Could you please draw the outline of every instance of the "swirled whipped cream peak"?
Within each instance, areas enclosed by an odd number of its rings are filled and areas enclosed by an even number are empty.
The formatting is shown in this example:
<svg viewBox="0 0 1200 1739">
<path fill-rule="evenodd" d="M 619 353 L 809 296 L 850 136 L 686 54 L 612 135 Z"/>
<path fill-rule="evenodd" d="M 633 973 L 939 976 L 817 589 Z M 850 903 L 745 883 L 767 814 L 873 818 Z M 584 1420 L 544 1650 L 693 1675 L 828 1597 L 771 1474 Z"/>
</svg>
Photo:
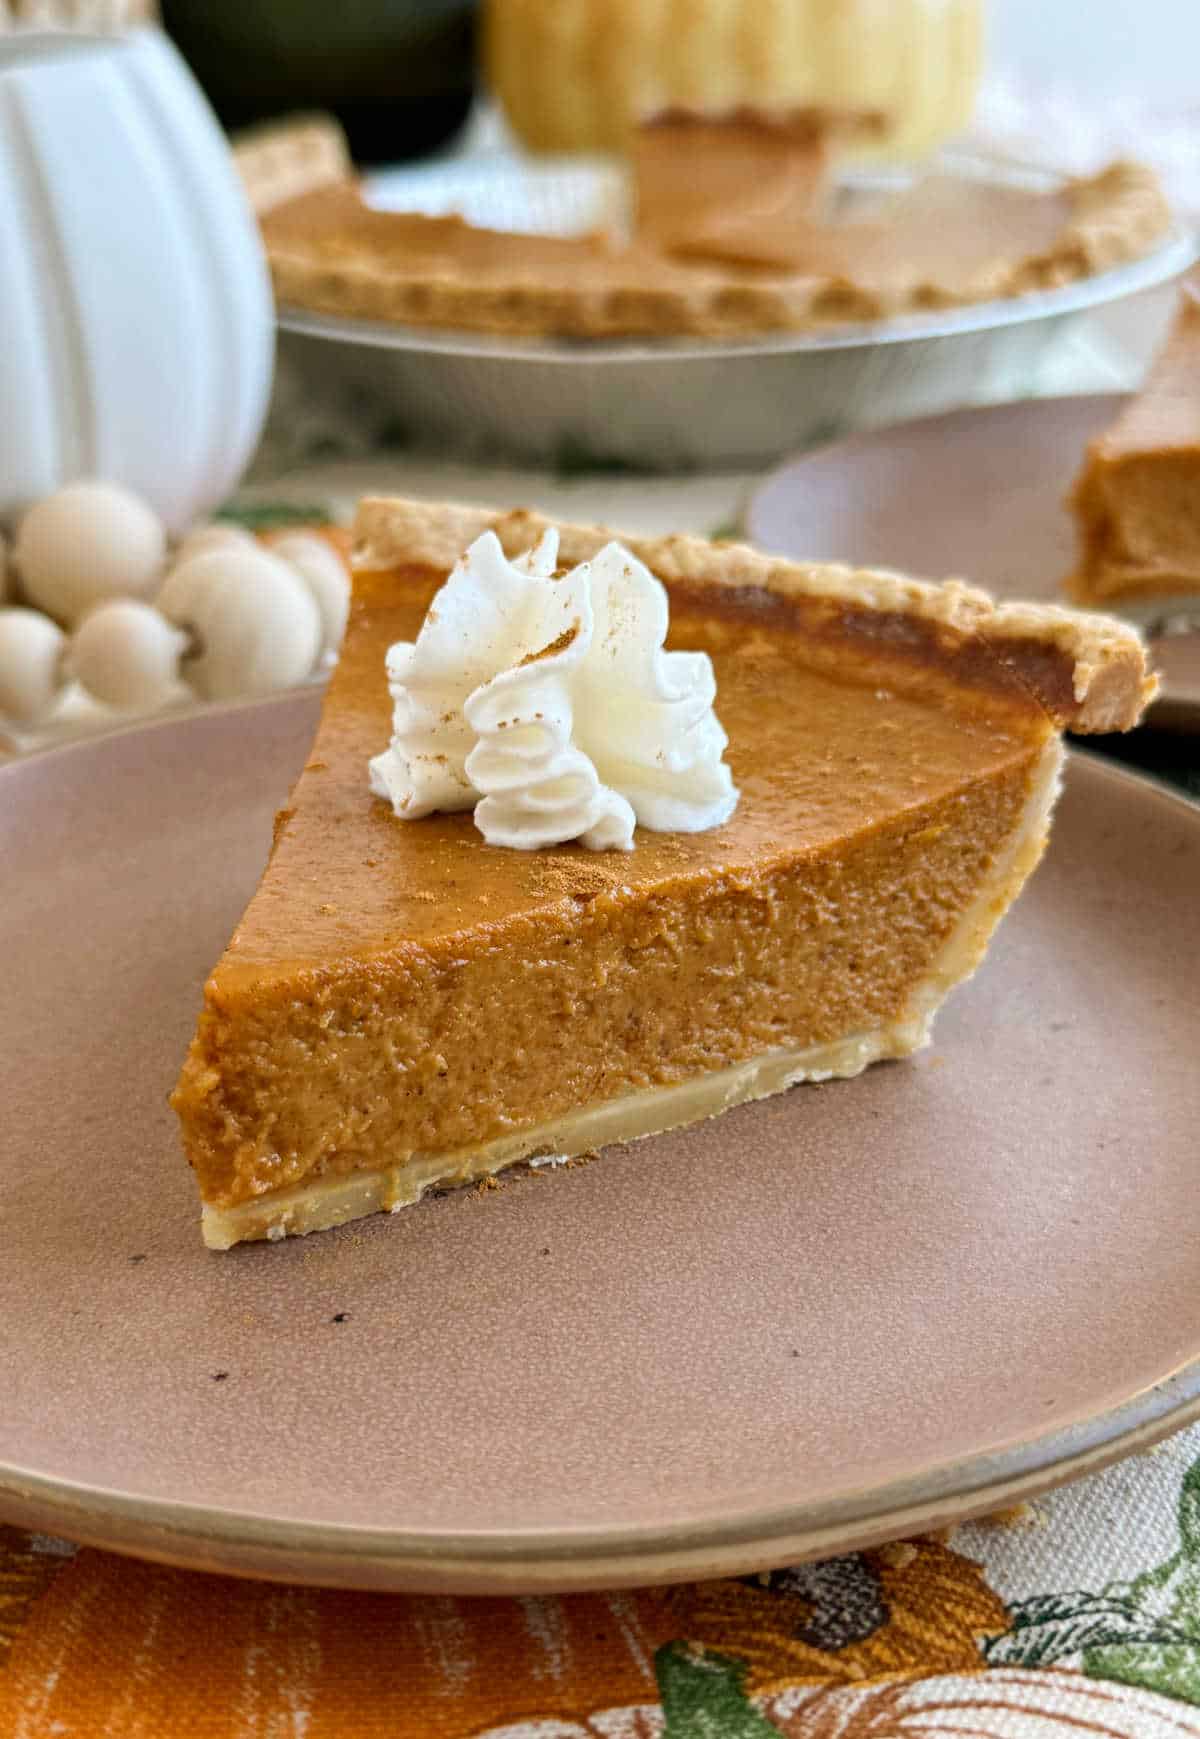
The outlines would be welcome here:
<svg viewBox="0 0 1200 1739">
<path fill-rule="evenodd" d="M 717 687 L 706 653 L 664 650 L 670 612 L 666 590 L 641 562 L 615 541 L 563 575 L 557 574 L 558 534 L 550 529 L 533 549 L 511 561 L 490 530 L 473 543 L 434 598 L 415 642 L 393 644 L 387 655 L 387 675 L 394 706 L 392 743 L 370 762 L 370 787 L 404 819 L 472 808 L 476 825 L 489 844 L 532 850 L 577 840 L 591 849 L 633 849 L 635 824 L 656 831 L 704 831 L 728 820 L 739 798 L 723 756 L 728 741 L 713 710 Z"/>
</svg>

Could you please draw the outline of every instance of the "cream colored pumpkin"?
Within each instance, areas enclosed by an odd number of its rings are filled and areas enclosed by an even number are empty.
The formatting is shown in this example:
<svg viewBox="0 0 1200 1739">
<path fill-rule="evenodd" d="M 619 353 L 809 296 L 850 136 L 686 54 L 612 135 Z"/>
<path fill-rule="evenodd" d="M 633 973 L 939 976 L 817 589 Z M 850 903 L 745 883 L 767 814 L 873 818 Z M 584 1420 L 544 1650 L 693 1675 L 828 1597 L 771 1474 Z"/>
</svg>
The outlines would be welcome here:
<svg viewBox="0 0 1200 1739">
<path fill-rule="evenodd" d="M 893 119 L 885 154 L 900 158 L 919 156 L 965 125 L 973 105 L 981 53 L 981 0 L 580 0 L 488 0 L 485 18 L 487 71 L 493 88 L 522 141 L 536 151 L 621 150 L 638 117 L 675 104 L 715 111 L 741 105 L 774 108 L 814 105 L 881 111 Z"/>
</svg>

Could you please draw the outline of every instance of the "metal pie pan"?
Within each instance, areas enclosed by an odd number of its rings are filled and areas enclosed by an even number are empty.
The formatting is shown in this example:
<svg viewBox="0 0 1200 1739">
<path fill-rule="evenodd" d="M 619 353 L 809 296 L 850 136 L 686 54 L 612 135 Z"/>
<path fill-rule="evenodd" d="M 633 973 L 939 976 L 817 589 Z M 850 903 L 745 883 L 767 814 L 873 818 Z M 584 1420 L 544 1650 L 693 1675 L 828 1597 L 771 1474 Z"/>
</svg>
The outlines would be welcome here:
<svg viewBox="0 0 1200 1739">
<path fill-rule="evenodd" d="M 1059 288 L 1016 298 L 888 321 L 730 342 L 687 339 L 624 343 L 502 338 L 344 318 L 284 306 L 278 316 L 280 375 L 307 398 L 322 403 L 335 418 L 416 445 L 556 466 L 623 465 L 651 471 L 751 467 L 852 427 L 892 422 L 971 402 L 987 402 L 1034 393 L 1066 334 L 1100 307 L 1167 283 L 1187 270 L 1199 256 L 1195 237 L 1180 231 L 1141 259 Z"/>
</svg>

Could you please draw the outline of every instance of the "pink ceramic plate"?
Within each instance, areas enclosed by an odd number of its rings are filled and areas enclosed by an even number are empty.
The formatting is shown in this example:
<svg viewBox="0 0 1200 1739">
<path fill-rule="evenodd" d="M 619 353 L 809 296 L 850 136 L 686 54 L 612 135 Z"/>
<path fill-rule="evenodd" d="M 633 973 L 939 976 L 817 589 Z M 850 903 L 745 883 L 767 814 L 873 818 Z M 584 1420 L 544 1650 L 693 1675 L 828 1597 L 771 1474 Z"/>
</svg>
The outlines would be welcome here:
<svg viewBox="0 0 1200 1739">
<path fill-rule="evenodd" d="M 608 1152 L 587 1167 L 452 1195 L 304 1241 L 211 1254 L 200 1245 L 196 1200 L 165 1099 L 191 1031 L 203 979 L 257 880 L 278 804 L 310 741 L 317 700 L 310 696 L 168 721 L 0 768 L 0 1515 L 133 1553 L 244 1573 L 384 1588 L 473 1591 L 578 1588 L 741 1571 L 869 1543 L 1007 1503 L 1148 1442 L 1200 1411 L 1200 1192 L 1196 1187 L 1195 987 L 1200 973 L 1200 810 L 1092 759 L 1074 758 L 1051 852 L 978 975 L 945 1010 L 931 1051 L 848 1082 L 811 1087 L 670 1136 Z"/>
<path fill-rule="evenodd" d="M 745 519 L 749 537 L 763 549 L 789 557 L 891 567 L 933 579 L 959 574 L 1001 595 L 1064 601 L 1059 587 L 1074 557 L 1073 526 L 1063 503 L 1087 444 L 1113 421 L 1124 399 L 1114 394 L 1039 400 L 966 410 L 876 430 L 799 456 L 775 471 L 753 497 Z M 1200 606 L 1189 612 L 1196 626 L 1187 631 L 1189 611 L 1181 610 L 1170 634 L 1155 639 L 1155 657 L 1163 677 L 1163 696 L 1154 714 L 1155 724 L 1200 725 Z"/>
</svg>

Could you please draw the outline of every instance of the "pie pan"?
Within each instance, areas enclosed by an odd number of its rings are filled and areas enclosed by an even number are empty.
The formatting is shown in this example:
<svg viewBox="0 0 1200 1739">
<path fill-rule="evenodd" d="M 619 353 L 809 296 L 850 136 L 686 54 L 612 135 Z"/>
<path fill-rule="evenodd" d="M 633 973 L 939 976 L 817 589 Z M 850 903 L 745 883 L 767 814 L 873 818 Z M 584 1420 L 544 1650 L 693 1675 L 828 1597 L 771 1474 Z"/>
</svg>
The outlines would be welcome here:
<svg viewBox="0 0 1200 1739">
<path fill-rule="evenodd" d="M 627 342 L 509 339 L 325 315 L 285 306 L 278 313 L 280 367 L 304 403 L 321 403 L 396 440 L 474 454 L 574 467 L 609 464 L 664 471 L 761 465 L 796 447 L 859 425 L 887 423 L 964 403 L 992 401 L 1048 390 L 1066 338 L 1096 308 L 1162 284 L 1185 272 L 1198 255 L 1195 238 L 1181 230 L 1135 261 L 1049 291 L 913 317 L 733 342 L 689 339 Z M 573 229 L 572 213 L 591 221 L 614 198 L 610 170 L 580 168 L 542 172 L 466 158 L 424 170 L 401 172 L 367 183 L 370 202 L 438 213 L 454 209 L 516 229 Z M 1038 189 L 1057 185 L 1051 173 L 962 156 L 947 163 L 965 176 Z M 849 184 L 872 189 L 880 178 L 859 173 Z M 1149 317 L 1142 339 L 1152 345 L 1156 320 Z"/>
<path fill-rule="evenodd" d="M 551 1175 L 519 1175 L 495 1191 L 460 1191 L 305 1240 L 214 1254 L 200 1245 L 195 1195 L 165 1101 L 194 1021 L 202 980 L 260 873 L 275 811 L 308 750 L 318 701 L 303 695 L 173 719 L 25 758 L 0 769 L 3 960 L 0 982 L 0 1517 L 101 1545 L 193 1567 L 379 1589 L 513 1592 L 629 1585 L 758 1569 L 911 1533 L 1010 1503 L 1149 1443 L 1200 1413 L 1200 1202 L 1194 1182 L 1200 1079 L 1194 1066 L 1195 979 L 1200 967 L 1200 809 L 1094 758 L 1074 754 L 1049 853 L 977 975 L 943 1010 L 931 1050 L 850 1081 L 809 1087 Z"/>
</svg>

